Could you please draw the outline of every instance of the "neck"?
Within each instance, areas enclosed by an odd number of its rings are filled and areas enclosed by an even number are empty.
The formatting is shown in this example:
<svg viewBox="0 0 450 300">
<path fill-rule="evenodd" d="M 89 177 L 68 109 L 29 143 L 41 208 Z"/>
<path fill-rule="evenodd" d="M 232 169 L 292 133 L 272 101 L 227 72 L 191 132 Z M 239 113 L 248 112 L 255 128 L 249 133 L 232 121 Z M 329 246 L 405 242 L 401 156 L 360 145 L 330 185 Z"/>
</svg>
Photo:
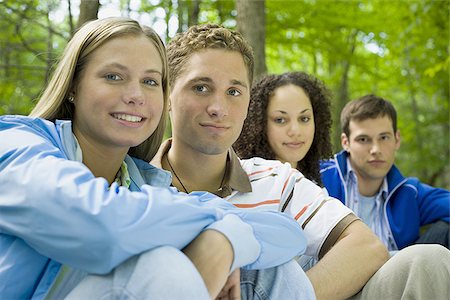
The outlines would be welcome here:
<svg viewBox="0 0 450 300">
<path fill-rule="evenodd" d="M 82 150 L 83 159 L 83 163 L 88 167 L 95 177 L 103 177 L 111 184 L 114 180 L 119 170 L 127 152 L 125 153 L 123 149 L 115 151 L 106 147 L 102 147 L 94 146 L 86 141 L 77 137 L 79 143 Z"/>
<path fill-rule="evenodd" d="M 171 147 L 162 160 L 162 167 L 166 170 L 170 171 L 173 175 L 173 179 L 172 184 L 180 190 L 185 192 L 200 191 L 207 191 L 212 193 L 216 193 L 218 189 L 222 186 L 226 169 L 227 152 L 216 155 L 209 155 L 200 153 L 194 149 L 188 148 L 176 143 L 176 141 L 172 141 L 172 145 Z"/>
<path fill-rule="evenodd" d="M 359 193 L 363 196 L 370 197 L 376 195 L 379 191 L 381 187 L 383 182 L 383 178 L 381 179 L 367 178 L 356 172 L 354 173 L 356 174 L 358 181 L 358 189 Z"/>
</svg>

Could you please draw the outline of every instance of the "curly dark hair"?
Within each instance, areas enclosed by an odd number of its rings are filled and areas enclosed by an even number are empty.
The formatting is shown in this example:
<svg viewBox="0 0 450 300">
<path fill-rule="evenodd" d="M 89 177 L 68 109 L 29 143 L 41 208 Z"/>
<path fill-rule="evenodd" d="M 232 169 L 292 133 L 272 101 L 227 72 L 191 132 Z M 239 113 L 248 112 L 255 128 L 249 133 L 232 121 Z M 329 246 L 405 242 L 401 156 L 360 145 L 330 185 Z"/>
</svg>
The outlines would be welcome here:
<svg viewBox="0 0 450 300">
<path fill-rule="evenodd" d="M 313 142 L 309 150 L 303 159 L 297 163 L 297 169 L 301 172 L 309 179 L 314 181 L 321 186 L 323 186 L 320 175 L 320 167 L 319 163 L 321 159 L 329 159 L 332 155 L 332 147 L 330 139 L 330 131 L 332 122 L 330 108 L 330 103 L 331 93 L 320 80 L 303 72 L 290 72 L 279 75 L 266 75 L 256 82 L 251 90 L 251 94 L 248 114 L 243 126 L 243 129 L 240 136 L 233 146 L 238 155 L 242 158 L 261 157 L 267 159 L 275 159 L 275 154 L 269 144 L 267 136 L 267 110 L 270 98 L 273 94 L 276 88 L 287 85 L 292 84 L 302 88 L 310 100 L 312 105 L 315 123 L 315 132 Z"/>
</svg>

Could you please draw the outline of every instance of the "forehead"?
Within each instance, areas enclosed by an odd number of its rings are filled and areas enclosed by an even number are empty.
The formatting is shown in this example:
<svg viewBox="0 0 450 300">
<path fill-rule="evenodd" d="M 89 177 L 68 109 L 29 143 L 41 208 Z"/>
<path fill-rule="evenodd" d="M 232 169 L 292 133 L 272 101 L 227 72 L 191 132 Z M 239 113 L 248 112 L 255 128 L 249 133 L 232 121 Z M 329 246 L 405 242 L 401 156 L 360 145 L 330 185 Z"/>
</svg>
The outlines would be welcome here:
<svg viewBox="0 0 450 300">
<path fill-rule="evenodd" d="M 297 113 L 304 111 L 306 109 L 312 109 L 311 101 L 302 88 L 293 84 L 289 84 L 287 85 L 281 86 L 275 89 L 271 96 L 269 97 L 269 101 L 268 110 L 285 110 L 286 112 Z"/>
<path fill-rule="evenodd" d="M 215 80 L 236 80 L 249 85 L 248 72 L 242 55 L 240 52 L 221 49 L 206 49 L 193 52 L 187 60 L 179 77 L 183 77 L 188 79 L 206 77 Z"/>
<path fill-rule="evenodd" d="M 354 137 L 362 135 L 372 136 L 376 136 L 382 134 L 389 133 L 394 134 L 392 120 L 387 116 L 382 116 L 384 117 L 371 118 L 360 121 L 354 120 L 350 120 L 349 125 L 350 135 Z"/>
<path fill-rule="evenodd" d="M 161 57 L 153 41 L 144 35 L 133 35 L 129 35 L 119 36 L 105 42 L 92 52 L 90 56 L 90 62 L 95 61 L 94 65 L 98 66 L 99 63 L 119 62 L 128 63 L 132 63 L 146 69 L 149 68 L 161 71 L 163 66 Z"/>
</svg>

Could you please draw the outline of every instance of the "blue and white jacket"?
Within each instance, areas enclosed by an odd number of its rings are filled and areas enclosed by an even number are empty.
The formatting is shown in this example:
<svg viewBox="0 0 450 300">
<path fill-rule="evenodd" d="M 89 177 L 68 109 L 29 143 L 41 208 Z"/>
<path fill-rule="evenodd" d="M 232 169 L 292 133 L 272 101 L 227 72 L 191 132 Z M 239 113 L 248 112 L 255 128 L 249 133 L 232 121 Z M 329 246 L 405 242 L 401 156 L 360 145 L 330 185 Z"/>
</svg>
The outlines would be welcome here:
<svg viewBox="0 0 450 300">
<path fill-rule="evenodd" d="M 390 229 L 392 233 L 398 249 L 401 249 L 414 243 L 419 237 L 419 231 L 421 226 L 441 220 L 449 223 L 450 215 L 450 192 L 444 189 L 432 187 L 422 183 L 416 178 L 409 177 L 405 178 L 394 164 L 386 176 L 388 187 L 388 194 L 384 204 L 384 218 L 387 218 Z M 345 179 L 348 171 L 347 160 L 348 155 L 345 151 L 341 151 L 331 160 L 321 162 L 321 177 L 324 185 L 331 196 L 341 200 L 345 205 L 347 196 Z"/>
<path fill-rule="evenodd" d="M 106 274 L 129 257 L 159 246 L 166 245 L 182 249 L 204 230 L 209 228 L 222 232 L 231 242 L 234 252 L 234 267 L 245 266 L 250 269 L 261 269 L 279 265 L 302 253 L 307 245 L 299 224 L 287 215 L 274 212 L 254 212 L 238 209 L 222 199 L 208 193 L 194 193 L 187 195 L 169 187 L 171 180 L 170 174 L 138 159 L 125 157 L 132 183 L 129 190 L 114 183 L 110 186 L 104 178 L 96 178 L 85 165 L 75 160 L 75 144 L 70 121 L 57 121 L 53 123 L 42 119 L 20 116 L 0 116 L 0 299 L 13 299 L 42 298 L 54 280 L 62 264 L 91 273 Z"/>
</svg>

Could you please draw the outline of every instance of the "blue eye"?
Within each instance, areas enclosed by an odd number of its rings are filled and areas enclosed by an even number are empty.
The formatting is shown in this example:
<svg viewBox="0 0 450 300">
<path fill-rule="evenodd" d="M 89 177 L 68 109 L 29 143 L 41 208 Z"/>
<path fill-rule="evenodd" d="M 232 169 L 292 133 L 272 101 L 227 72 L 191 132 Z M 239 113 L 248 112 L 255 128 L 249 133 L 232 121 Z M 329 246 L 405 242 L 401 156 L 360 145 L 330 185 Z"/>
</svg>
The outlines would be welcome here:
<svg viewBox="0 0 450 300">
<path fill-rule="evenodd" d="M 151 86 L 157 86 L 159 85 L 158 82 L 152 79 L 146 79 L 142 81 L 145 82 L 143 83 Z"/>
<path fill-rule="evenodd" d="M 227 94 L 233 96 L 238 96 L 242 94 L 239 90 L 235 89 L 232 89 L 228 90 Z"/>
<path fill-rule="evenodd" d="M 203 93 L 208 91 L 208 88 L 204 85 L 195 85 L 193 88 L 195 92 Z"/>
<path fill-rule="evenodd" d="M 108 74 L 106 75 L 105 76 L 105 77 L 107 80 L 116 81 L 123 79 L 118 75 L 116 74 Z"/>
</svg>

